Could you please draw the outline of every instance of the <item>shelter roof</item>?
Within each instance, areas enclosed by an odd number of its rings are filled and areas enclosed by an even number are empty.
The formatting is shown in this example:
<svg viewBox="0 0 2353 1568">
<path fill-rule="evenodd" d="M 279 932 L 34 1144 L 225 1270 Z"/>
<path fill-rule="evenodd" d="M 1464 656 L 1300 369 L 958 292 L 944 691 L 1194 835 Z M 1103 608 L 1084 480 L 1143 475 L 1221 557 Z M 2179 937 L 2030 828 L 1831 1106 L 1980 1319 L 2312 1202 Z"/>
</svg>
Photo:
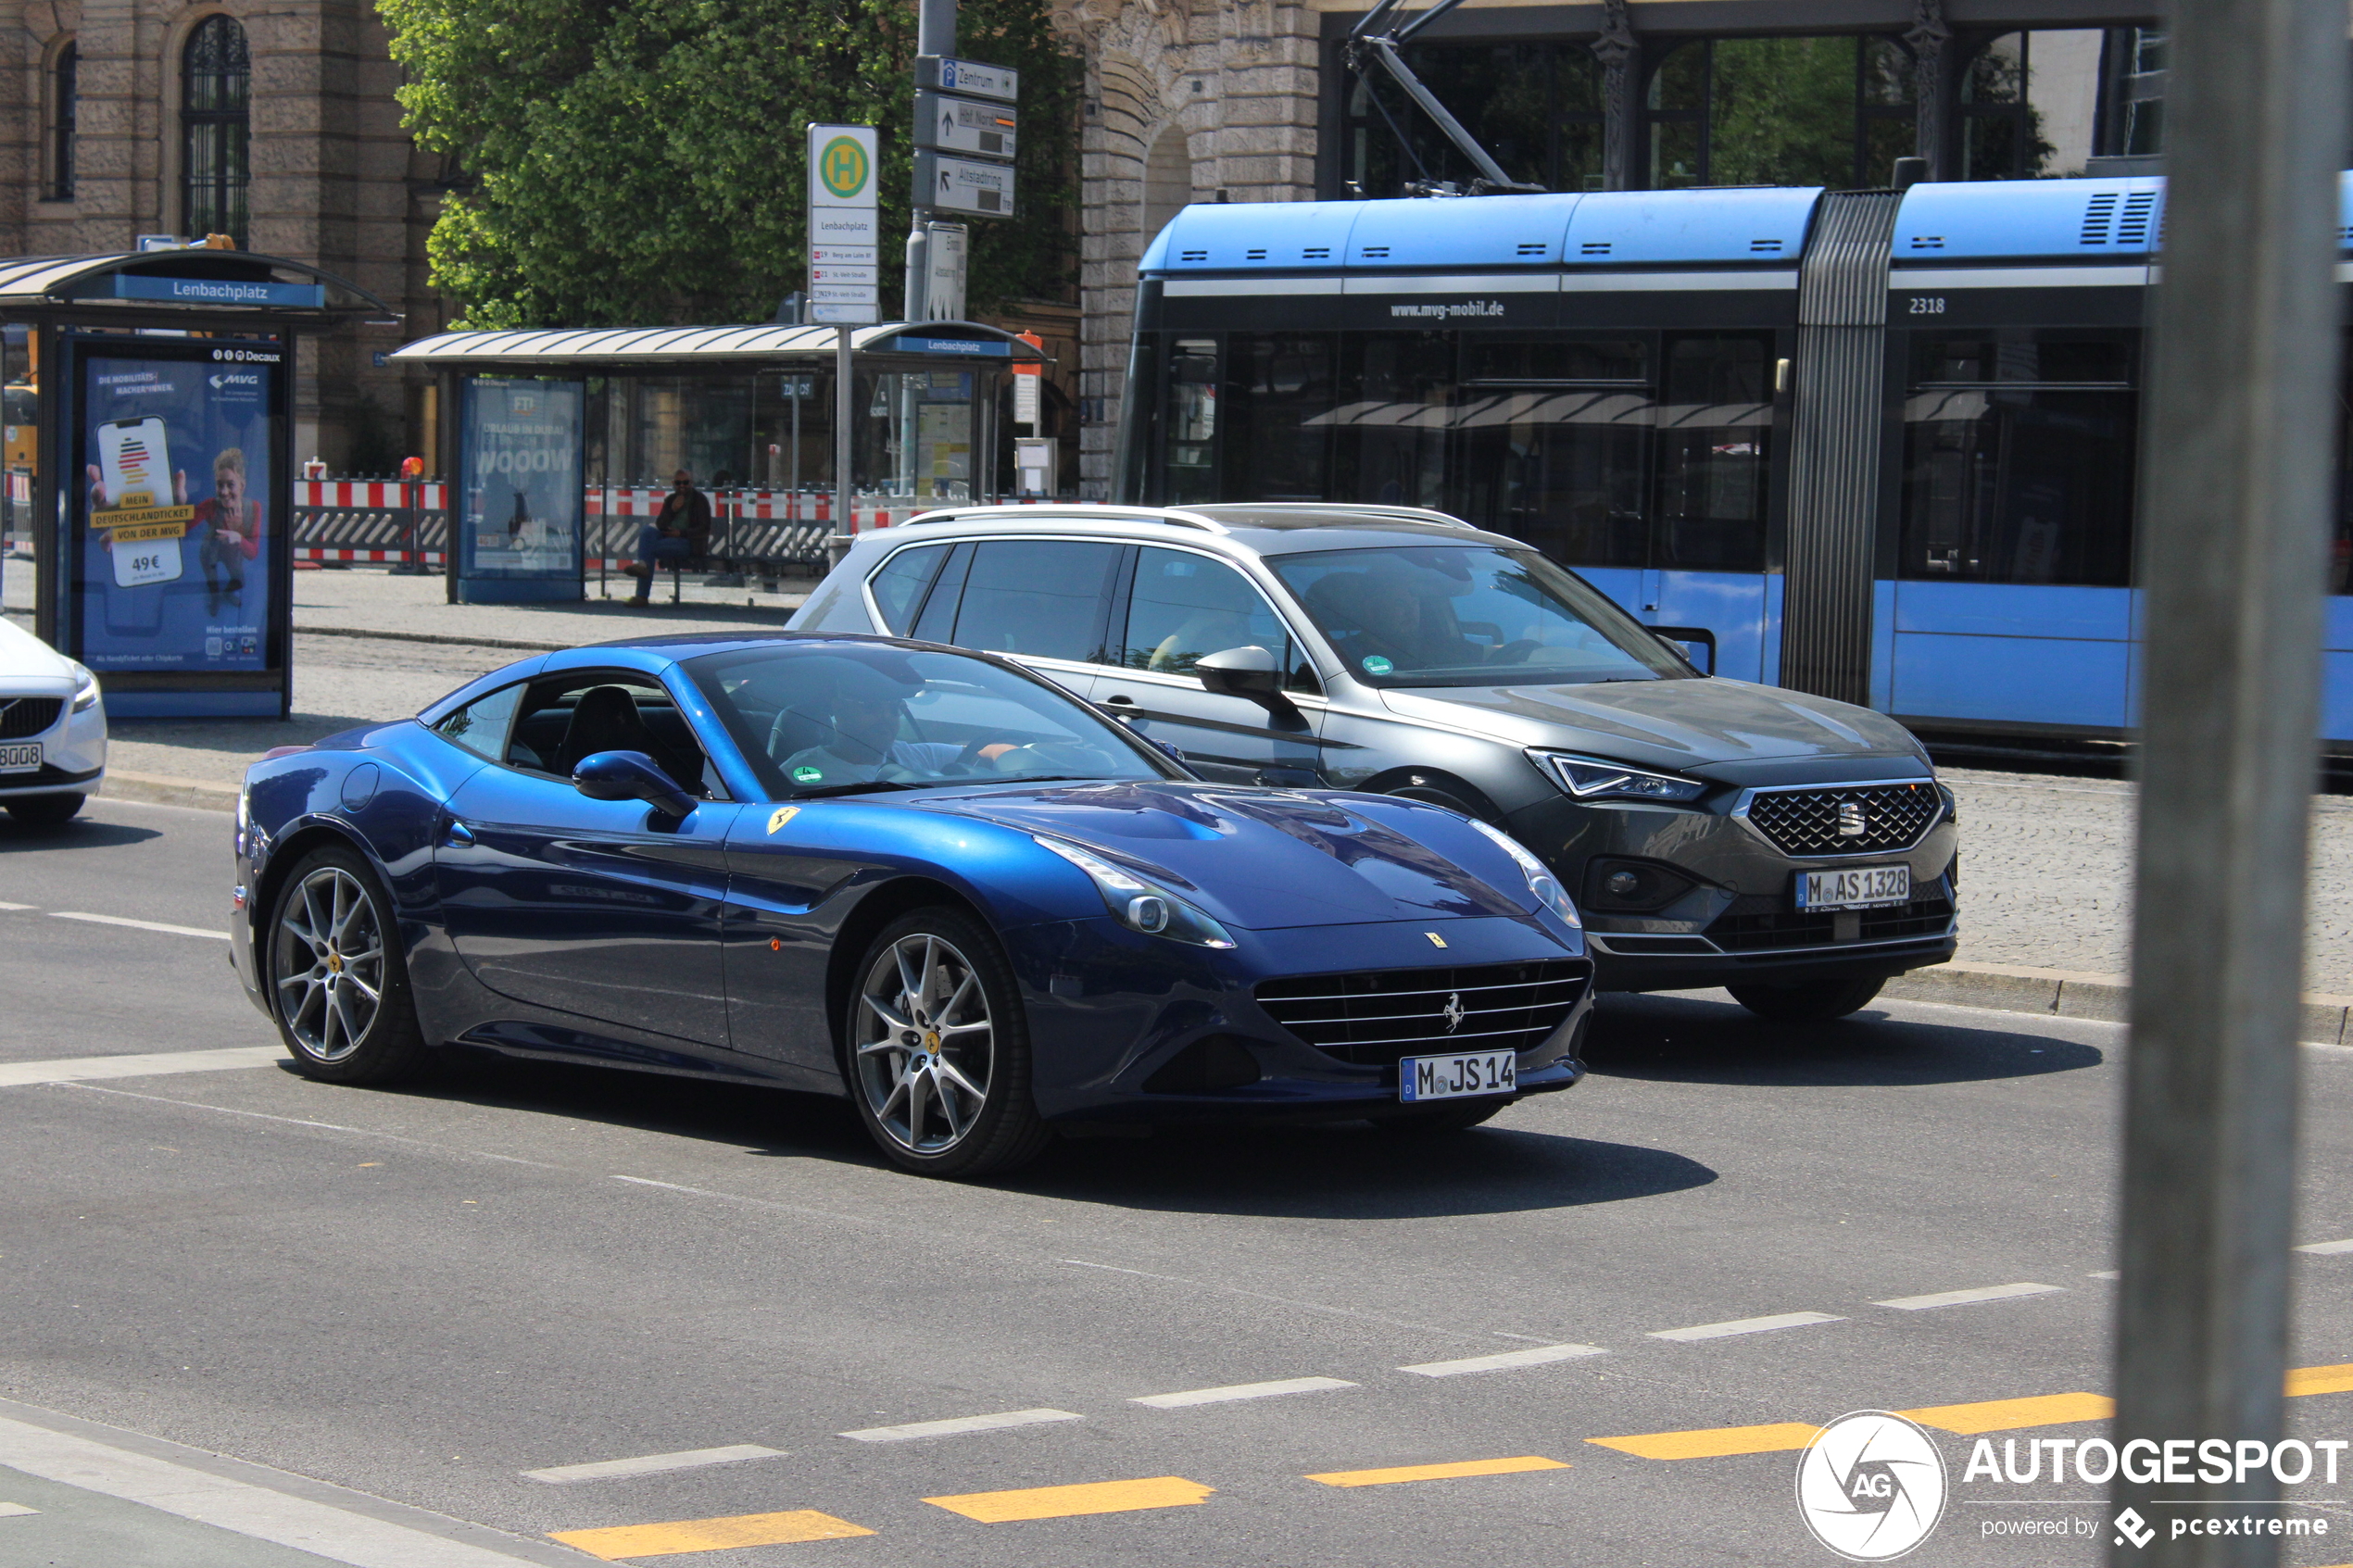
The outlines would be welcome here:
<svg viewBox="0 0 2353 1568">
<path fill-rule="evenodd" d="M 0 316 L 18 320 L 67 319 L 84 323 L 187 326 L 191 315 L 232 326 L 334 325 L 353 320 L 397 325 L 401 314 L 373 294 L 309 263 L 285 257 L 190 246 L 177 249 L 90 255 L 0 258 Z"/>
<path fill-rule="evenodd" d="M 838 328 L 761 324 L 732 326 L 611 328 L 446 332 L 406 345 L 390 357 L 395 362 L 458 368 L 525 368 L 593 367 L 661 369 L 724 368 L 830 357 L 837 351 Z M 1004 329 L 972 321 L 888 322 L 852 330 L 852 347 L 858 354 L 906 355 L 934 364 L 946 358 L 997 361 L 1039 361 L 1043 354 Z"/>
</svg>

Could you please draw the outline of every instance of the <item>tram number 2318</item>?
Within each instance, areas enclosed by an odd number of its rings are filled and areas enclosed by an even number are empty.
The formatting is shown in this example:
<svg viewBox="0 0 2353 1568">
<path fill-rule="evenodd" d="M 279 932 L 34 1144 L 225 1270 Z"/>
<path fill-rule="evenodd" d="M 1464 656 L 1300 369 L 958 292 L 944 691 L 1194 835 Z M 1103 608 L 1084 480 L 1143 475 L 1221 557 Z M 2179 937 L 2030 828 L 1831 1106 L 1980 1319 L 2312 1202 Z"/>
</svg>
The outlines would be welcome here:
<svg viewBox="0 0 2353 1568">
<path fill-rule="evenodd" d="M 1945 297 L 1941 296 L 1915 295 L 1909 301 L 1908 314 L 1913 316 L 1944 314 L 1946 307 Z"/>
</svg>

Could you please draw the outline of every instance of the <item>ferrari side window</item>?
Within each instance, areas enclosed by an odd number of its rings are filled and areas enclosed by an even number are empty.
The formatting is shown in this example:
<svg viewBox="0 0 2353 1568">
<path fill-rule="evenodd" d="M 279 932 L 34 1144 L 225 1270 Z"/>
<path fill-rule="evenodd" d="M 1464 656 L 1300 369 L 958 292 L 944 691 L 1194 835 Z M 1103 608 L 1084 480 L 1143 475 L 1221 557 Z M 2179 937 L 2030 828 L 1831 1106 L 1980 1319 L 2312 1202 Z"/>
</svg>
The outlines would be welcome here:
<svg viewBox="0 0 2353 1568">
<path fill-rule="evenodd" d="M 498 760 L 504 752 L 509 728 L 526 686 L 516 683 L 443 717 L 434 727 L 443 737 L 490 760 Z"/>
<path fill-rule="evenodd" d="M 650 756 L 684 790 L 696 795 L 709 794 L 706 759 L 684 714 L 680 713 L 666 690 L 645 675 L 613 671 L 584 671 L 534 683 L 512 728 L 504 759 L 510 766 L 568 779 L 583 759 L 602 751 L 629 749 Z"/>
</svg>

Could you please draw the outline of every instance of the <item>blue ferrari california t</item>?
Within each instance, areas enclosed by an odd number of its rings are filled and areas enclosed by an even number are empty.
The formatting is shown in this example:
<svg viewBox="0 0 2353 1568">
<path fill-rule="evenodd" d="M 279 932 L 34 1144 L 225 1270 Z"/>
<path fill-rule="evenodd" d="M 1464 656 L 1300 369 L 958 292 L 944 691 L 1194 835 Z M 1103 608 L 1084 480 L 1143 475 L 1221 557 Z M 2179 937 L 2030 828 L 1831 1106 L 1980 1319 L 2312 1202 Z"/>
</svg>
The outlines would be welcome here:
<svg viewBox="0 0 2353 1568">
<path fill-rule="evenodd" d="M 416 1070 L 443 1044 L 848 1096 L 886 1157 L 920 1173 L 971 1176 L 1020 1164 L 1062 1128 L 1134 1126 L 1197 1119 L 1354 1118 L 1418 1133 L 1469 1127 L 1519 1097 L 1570 1086 L 1591 1004 L 1591 968 L 1575 909 L 1541 864 L 1503 833 L 1442 808 L 1394 797 L 1202 782 L 1181 761 L 1041 677 L 998 657 L 873 636 L 683 636 L 541 654 L 486 675 L 407 721 L 362 728 L 265 759 L 248 770 L 238 810 L 233 952 L 239 975 L 308 1075 L 337 1083 L 386 1083 Z"/>
</svg>

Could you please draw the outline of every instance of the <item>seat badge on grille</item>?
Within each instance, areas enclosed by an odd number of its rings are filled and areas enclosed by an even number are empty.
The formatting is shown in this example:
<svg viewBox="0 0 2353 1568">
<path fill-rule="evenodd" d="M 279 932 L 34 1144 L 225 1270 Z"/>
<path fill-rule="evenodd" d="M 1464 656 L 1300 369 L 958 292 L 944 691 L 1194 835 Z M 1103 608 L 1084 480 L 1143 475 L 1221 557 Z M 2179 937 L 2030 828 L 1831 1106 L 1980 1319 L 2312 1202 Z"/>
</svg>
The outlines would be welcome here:
<svg viewBox="0 0 2353 1568">
<path fill-rule="evenodd" d="M 1441 1016 L 1444 1020 L 1448 1035 L 1456 1034 L 1466 1014 L 1459 992 L 1451 993 Z"/>
<path fill-rule="evenodd" d="M 1434 947 L 1444 949 L 1448 945 L 1441 935 L 1434 932 L 1426 932 L 1425 935 Z"/>
<path fill-rule="evenodd" d="M 1852 837 L 1863 836 L 1867 831 L 1867 822 L 1861 803 L 1852 800 L 1839 802 L 1837 807 L 1838 836 Z"/>
</svg>

